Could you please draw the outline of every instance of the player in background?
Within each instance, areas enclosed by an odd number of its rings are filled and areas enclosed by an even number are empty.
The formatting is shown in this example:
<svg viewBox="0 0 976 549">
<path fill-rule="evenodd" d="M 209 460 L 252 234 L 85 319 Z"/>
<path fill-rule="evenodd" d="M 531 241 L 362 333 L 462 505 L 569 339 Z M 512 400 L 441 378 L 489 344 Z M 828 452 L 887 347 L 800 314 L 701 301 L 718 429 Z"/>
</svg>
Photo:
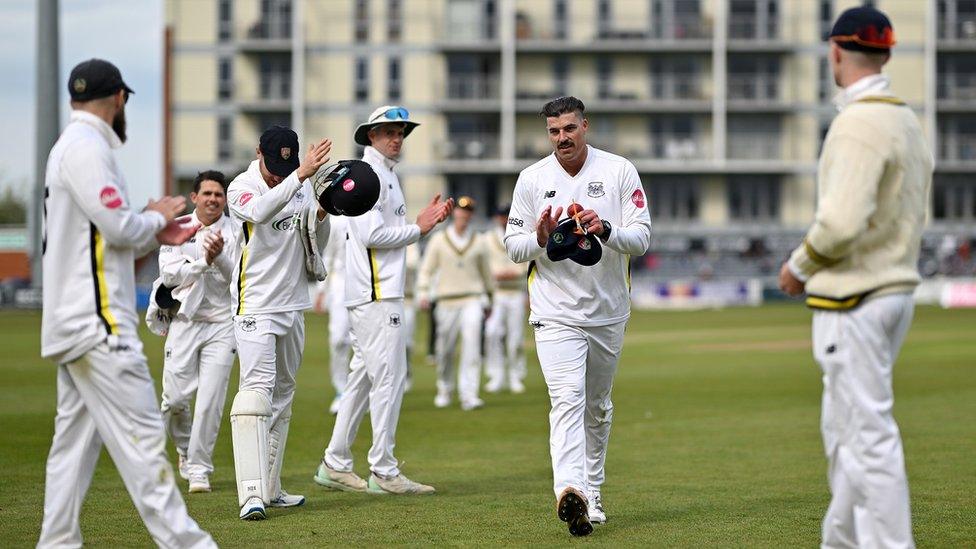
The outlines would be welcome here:
<svg viewBox="0 0 976 549">
<path fill-rule="evenodd" d="M 125 84 L 117 67 L 106 61 L 93 58 L 74 67 L 67 82 L 72 111 L 69 122 L 49 154 L 45 173 L 43 284 L 41 355 L 57 363 L 57 409 L 52 443 L 46 466 L 43 520 L 37 547 L 80 547 L 83 542 L 78 518 L 104 443 L 153 541 L 160 547 L 217 547 L 211 537 L 188 515 L 165 452 L 166 436 L 153 382 L 138 338 L 134 262 L 162 244 L 177 246 L 189 240 L 199 227 L 185 220 L 174 220 L 186 207 L 183 197 L 163 197 L 138 213 L 130 208 L 126 183 L 111 152 L 126 141 L 125 105 L 133 91 Z"/>
<path fill-rule="evenodd" d="M 381 186 L 379 199 L 372 210 L 359 217 L 349 219 L 348 238 L 346 248 L 346 304 L 349 309 L 353 352 L 350 374 L 340 405 L 331 439 L 314 477 L 315 482 L 330 489 L 387 494 L 426 494 L 434 492 L 434 488 L 413 481 L 403 475 L 393 454 L 396 431 L 407 373 L 403 306 L 406 247 L 415 243 L 449 215 L 454 202 L 441 202 L 439 193 L 420 213 L 413 224 L 406 223 L 406 207 L 400 182 L 394 171 L 404 140 L 419 124 L 410 120 L 408 110 L 395 106 L 384 106 L 375 110 L 365 122 L 357 127 L 354 140 L 365 147 L 362 160 L 369 163 L 379 177 Z M 368 456 L 371 473 L 368 482 L 353 472 L 352 445 L 367 406 L 370 412 L 372 443 Z"/>
<path fill-rule="evenodd" d="M 347 309 L 345 305 L 345 248 L 347 240 L 348 217 L 334 215 L 331 219 L 331 233 L 323 258 L 328 275 L 327 279 L 321 283 L 326 286 L 325 296 L 329 318 L 328 329 L 330 364 L 329 369 L 331 382 L 335 392 L 335 396 L 328 411 L 333 415 L 337 414 L 342 393 L 347 381 L 351 356 L 351 331 Z"/>
<path fill-rule="evenodd" d="M 417 290 L 421 309 L 428 310 L 432 299 L 438 302 L 435 352 L 437 364 L 437 392 L 434 402 L 437 408 L 450 406 L 452 394 L 457 386 L 461 407 L 465 411 L 481 408 L 485 404 L 479 397 L 481 370 L 481 340 L 485 318 L 491 307 L 491 298 L 494 288 L 488 251 L 476 232 L 469 226 L 476 207 L 473 199 L 464 195 L 458 199 L 453 215 L 453 223 L 433 236 L 426 248 L 418 275 Z M 460 344 L 460 357 L 458 365 L 454 365 L 455 347 Z"/>
<path fill-rule="evenodd" d="M 209 492 L 213 469 L 212 454 L 217 438 L 226 397 L 228 381 L 236 355 L 236 343 L 233 330 L 230 282 L 235 264 L 237 229 L 224 210 L 226 203 L 224 174 L 217 171 L 203 171 L 195 179 L 190 198 L 195 207 L 189 217 L 202 227 L 193 239 L 180 246 L 162 246 L 158 257 L 161 283 L 182 297 L 179 310 L 169 325 L 164 354 L 161 407 L 167 431 L 177 448 L 180 475 L 189 481 L 189 492 Z"/>
<path fill-rule="evenodd" d="M 526 366 L 523 348 L 524 324 L 526 313 L 526 279 L 524 266 L 513 263 L 505 250 L 504 238 L 510 207 L 506 205 L 498 208 L 493 215 L 494 226 L 482 235 L 484 244 L 489 254 L 492 275 L 496 286 L 493 302 L 492 313 L 485 325 L 487 392 L 494 393 L 507 387 L 514 393 L 521 393 L 525 390 L 523 381 L 526 374 Z"/>
<path fill-rule="evenodd" d="M 568 523 L 571 535 L 588 535 L 592 530 L 591 522 L 606 521 L 601 493 L 607 447 L 613 414 L 611 391 L 630 311 L 629 257 L 644 254 L 649 244 L 651 223 L 640 178 L 632 163 L 621 157 L 589 146 L 586 142 L 587 122 L 582 101 L 574 97 L 560 97 L 546 104 L 541 111 L 554 153 L 522 171 L 516 183 L 505 239 L 509 257 L 517 263 L 529 262 L 530 323 L 534 327 L 537 352 L 550 397 L 550 446 L 558 517 Z M 570 261 L 551 262 L 546 253 L 547 242 L 565 207 L 574 203 L 584 206 L 578 218 L 581 226 L 603 243 L 603 259 L 589 268 Z"/>
<path fill-rule="evenodd" d="M 821 430 L 828 463 L 828 480 L 832 498 L 822 525 L 822 547 L 913 547 L 909 493 L 899 429 L 892 414 L 894 397 L 892 383 L 893 367 L 914 315 L 913 290 L 920 280 L 917 268 L 932 179 L 933 159 L 916 113 L 889 90 L 889 78 L 881 73 L 895 42 L 891 23 L 883 13 L 872 7 L 858 7 L 842 12 L 829 34 L 829 59 L 836 84 L 842 89 L 834 100 L 839 111 L 826 136 L 819 161 L 817 209 L 813 226 L 780 271 L 780 287 L 791 296 L 807 293 L 806 304 L 813 309 L 813 354 L 823 373 Z"/>
<path fill-rule="evenodd" d="M 240 385 L 231 410 L 231 420 L 241 520 L 259 520 L 267 517 L 265 507 L 290 507 L 303 505 L 304 496 L 288 494 L 282 487 L 280 479 L 295 387 L 295 378 L 302 359 L 305 340 L 304 311 L 311 308 L 310 290 L 313 282 L 306 269 L 306 257 L 301 224 L 319 222 L 315 227 L 317 251 L 322 255 L 329 235 L 329 220 L 317 202 L 309 179 L 328 161 L 332 141 L 327 139 L 311 144 L 303 160 L 299 163 L 299 144 L 296 132 L 281 126 L 272 126 L 262 133 L 256 152 L 257 158 L 228 185 L 228 200 L 232 217 L 242 231 L 231 290 L 234 300 L 234 329 L 240 356 Z"/>
</svg>

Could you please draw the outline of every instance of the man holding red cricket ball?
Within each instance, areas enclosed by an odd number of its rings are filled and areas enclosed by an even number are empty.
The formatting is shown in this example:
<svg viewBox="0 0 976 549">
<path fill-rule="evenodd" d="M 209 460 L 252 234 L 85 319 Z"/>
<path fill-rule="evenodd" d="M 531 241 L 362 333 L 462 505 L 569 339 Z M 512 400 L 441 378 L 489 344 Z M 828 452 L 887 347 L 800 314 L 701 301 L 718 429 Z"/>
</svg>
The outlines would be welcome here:
<svg viewBox="0 0 976 549">
<path fill-rule="evenodd" d="M 584 104 L 576 97 L 561 97 L 544 105 L 542 112 L 554 153 L 522 171 L 516 184 L 504 242 L 510 258 L 517 263 L 529 261 L 530 324 L 534 327 L 537 351 L 550 396 L 550 444 L 558 518 L 568 524 L 571 535 L 584 536 L 592 533 L 592 524 L 607 521 L 601 494 L 613 408 L 610 395 L 630 311 L 629 257 L 644 254 L 649 244 L 651 223 L 642 186 L 636 168 L 627 159 L 586 145 L 587 120 L 583 116 Z M 564 203 L 569 217 L 560 221 Z"/>
</svg>

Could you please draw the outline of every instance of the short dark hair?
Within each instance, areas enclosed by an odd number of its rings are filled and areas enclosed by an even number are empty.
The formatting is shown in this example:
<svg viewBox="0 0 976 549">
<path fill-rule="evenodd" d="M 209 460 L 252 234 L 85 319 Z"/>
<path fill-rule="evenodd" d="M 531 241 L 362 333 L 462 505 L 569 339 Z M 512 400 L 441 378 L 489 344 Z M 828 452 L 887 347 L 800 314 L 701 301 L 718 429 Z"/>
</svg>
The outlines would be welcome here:
<svg viewBox="0 0 976 549">
<path fill-rule="evenodd" d="M 206 170 L 199 173 L 194 180 L 193 187 L 193 193 L 199 193 L 201 183 L 208 180 L 217 182 L 226 193 L 226 182 L 224 174 L 222 172 L 214 170 Z"/>
<path fill-rule="evenodd" d="M 581 100 L 572 96 L 563 96 L 552 100 L 546 103 L 543 107 L 540 113 L 544 118 L 557 117 L 566 113 L 577 113 L 582 117 L 585 110 L 585 106 Z"/>
</svg>

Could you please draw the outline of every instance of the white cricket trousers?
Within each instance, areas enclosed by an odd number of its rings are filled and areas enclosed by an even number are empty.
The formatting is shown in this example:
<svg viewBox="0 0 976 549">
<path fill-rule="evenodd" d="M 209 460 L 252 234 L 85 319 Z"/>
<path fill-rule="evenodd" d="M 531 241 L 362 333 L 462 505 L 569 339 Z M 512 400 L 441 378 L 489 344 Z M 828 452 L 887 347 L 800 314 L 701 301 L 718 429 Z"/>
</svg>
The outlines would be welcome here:
<svg viewBox="0 0 976 549">
<path fill-rule="evenodd" d="M 239 391 L 248 390 L 257 391 L 265 395 L 271 403 L 272 411 L 269 433 L 269 463 L 272 468 L 268 481 L 268 493 L 270 498 L 275 498 L 281 490 L 280 472 L 283 461 L 291 410 L 296 384 L 296 376 L 302 360 L 305 337 L 304 313 L 300 311 L 234 316 L 234 331 L 238 346 L 240 369 Z"/>
<path fill-rule="evenodd" d="M 381 300 L 350 308 L 353 356 L 346 389 L 343 393 L 332 436 L 324 455 L 325 462 L 330 468 L 340 471 L 353 471 L 352 445 L 365 412 L 369 407 L 372 430 L 372 445 L 367 456 L 371 471 L 380 477 L 389 478 L 399 474 L 398 462 L 394 456 L 395 436 L 405 385 L 407 368 L 403 319 L 404 309 L 402 300 Z"/>
<path fill-rule="evenodd" d="M 344 285 L 336 284 L 330 287 L 328 299 L 328 309 L 329 319 L 328 323 L 330 355 L 330 376 L 333 387 L 337 395 L 341 395 L 347 383 L 350 365 L 351 342 L 349 316 L 348 310 L 344 304 Z"/>
<path fill-rule="evenodd" d="M 481 373 L 481 339 L 484 320 L 484 310 L 480 297 L 457 299 L 440 299 L 435 310 L 437 329 L 435 349 L 437 369 L 437 387 L 439 392 L 453 393 L 456 378 L 459 397 L 462 402 L 470 402 L 478 399 Z M 460 336 L 460 359 L 456 369 L 455 365 L 455 347 Z"/>
<path fill-rule="evenodd" d="M 521 291 L 496 291 L 492 305 L 492 312 L 485 325 L 486 347 L 486 371 L 489 385 L 501 387 L 522 382 L 526 374 L 526 364 L 523 349 L 523 343 L 526 309 L 526 294 Z"/>
<path fill-rule="evenodd" d="M 104 341 L 75 361 L 59 366 L 57 376 L 57 411 L 52 446 L 47 460 L 43 524 L 37 546 L 41 548 L 82 547 L 79 516 L 103 443 L 107 449 L 153 541 L 161 548 L 217 547 L 212 538 L 189 516 L 174 479 L 173 470 L 165 453 L 166 436 L 147 362 L 138 342 L 124 347 Z"/>
<path fill-rule="evenodd" d="M 554 482 L 554 492 L 557 498 L 566 487 L 573 487 L 585 493 L 600 490 L 605 478 L 604 468 L 613 412 L 611 397 L 613 381 L 622 347 L 626 321 L 604 326 L 582 327 L 570 326 L 547 321 L 534 323 L 537 352 L 551 401 L 550 424 L 550 445 Z"/>
<path fill-rule="evenodd" d="M 913 317 L 914 305 L 911 294 L 899 294 L 870 299 L 851 312 L 816 311 L 813 316 L 813 355 L 823 371 L 823 386 L 821 429 L 828 463 L 828 478 L 832 499 L 823 522 L 822 547 L 914 548 L 911 527 L 909 493 L 900 432 L 892 414 L 893 401 L 892 376 L 893 367 Z"/>
<path fill-rule="evenodd" d="M 225 322 L 194 322 L 175 320 L 171 323 L 165 346 L 161 406 L 164 424 L 180 455 L 185 456 L 188 474 L 211 474 L 213 470 L 212 455 L 217 438 L 226 397 L 229 378 L 236 354 L 236 343 L 230 318 Z M 190 401 L 193 400 L 193 410 L 191 415 Z"/>
</svg>

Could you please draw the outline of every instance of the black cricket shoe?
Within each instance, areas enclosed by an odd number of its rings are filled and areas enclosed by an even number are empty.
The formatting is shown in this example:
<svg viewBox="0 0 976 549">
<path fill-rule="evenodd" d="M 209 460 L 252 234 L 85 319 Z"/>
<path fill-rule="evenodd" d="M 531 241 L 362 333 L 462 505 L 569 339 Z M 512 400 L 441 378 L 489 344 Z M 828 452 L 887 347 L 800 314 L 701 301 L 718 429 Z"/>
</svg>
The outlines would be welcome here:
<svg viewBox="0 0 976 549">
<path fill-rule="evenodd" d="M 557 515 L 560 520 L 568 523 L 568 528 L 571 535 L 580 537 L 589 535 L 593 532 L 593 527 L 589 519 L 587 501 L 584 495 L 579 491 L 571 487 L 567 487 L 561 494 L 558 500 L 557 507 Z"/>
</svg>

